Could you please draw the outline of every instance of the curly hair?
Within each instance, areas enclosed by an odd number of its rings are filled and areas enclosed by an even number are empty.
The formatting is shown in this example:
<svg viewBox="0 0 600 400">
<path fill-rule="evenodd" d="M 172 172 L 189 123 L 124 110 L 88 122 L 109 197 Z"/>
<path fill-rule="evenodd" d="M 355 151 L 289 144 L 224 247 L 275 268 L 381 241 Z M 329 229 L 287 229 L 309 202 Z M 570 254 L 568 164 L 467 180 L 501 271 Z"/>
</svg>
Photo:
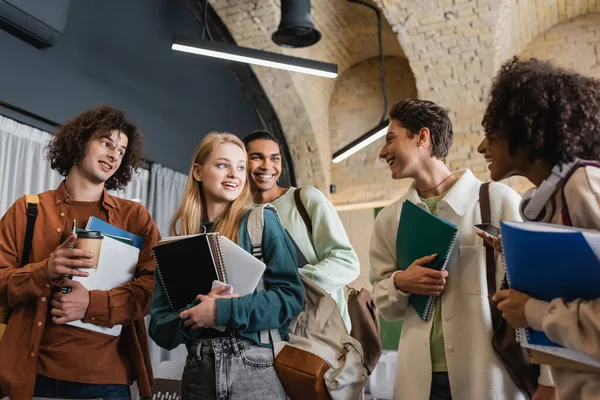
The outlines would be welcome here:
<svg viewBox="0 0 600 400">
<path fill-rule="evenodd" d="M 411 98 L 407 98 L 397 103 L 392 106 L 389 113 L 389 118 L 400 122 L 409 132 L 409 137 L 411 138 L 418 134 L 422 128 L 428 128 L 430 132 L 431 146 L 431 155 L 440 160 L 445 161 L 453 142 L 453 128 L 446 109 L 431 101 Z"/>
<path fill-rule="evenodd" d="M 490 92 L 490 101 L 485 112 L 482 123 L 486 136 L 493 134 L 506 138 L 510 154 L 514 156 L 518 149 L 523 149 L 531 162 L 541 161 L 554 165 L 570 162 L 576 157 L 584 159 L 600 159 L 600 81 L 556 66 L 548 62 L 535 59 L 522 60 L 515 57 L 503 65 L 494 80 Z"/>
<path fill-rule="evenodd" d="M 86 156 L 86 146 L 89 140 L 111 131 L 117 130 L 125 134 L 128 139 L 128 145 L 119 168 L 112 177 L 105 182 L 105 187 L 110 190 L 123 188 L 130 182 L 132 175 L 142 164 L 146 160 L 143 148 L 141 134 L 134 124 L 126 120 L 124 112 L 104 105 L 81 113 L 61 126 L 47 146 L 47 158 L 50 162 L 51 167 L 63 176 L 67 176 L 71 168 L 79 163 Z"/>
</svg>

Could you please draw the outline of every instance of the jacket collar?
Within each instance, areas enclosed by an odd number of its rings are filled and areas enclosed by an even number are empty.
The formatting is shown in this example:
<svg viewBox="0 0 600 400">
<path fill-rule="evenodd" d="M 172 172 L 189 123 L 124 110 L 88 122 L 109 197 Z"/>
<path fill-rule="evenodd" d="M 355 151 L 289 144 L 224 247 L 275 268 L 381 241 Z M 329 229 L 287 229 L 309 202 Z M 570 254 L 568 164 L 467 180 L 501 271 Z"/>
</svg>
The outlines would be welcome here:
<svg viewBox="0 0 600 400">
<path fill-rule="evenodd" d="M 481 182 L 477 179 L 469 169 L 466 169 L 453 172 L 459 178 L 440 202 L 448 204 L 454 211 L 458 215 L 462 217 L 474 199 L 477 198 L 476 194 L 479 188 Z M 426 206 L 421 200 L 416 189 L 416 183 L 413 181 L 406 195 L 406 198 L 415 204 Z"/>
<path fill-rule="evenodd" d="M 64 179 L 55 191 L 55 202 L 57 205 L 61 203 L 65 202 L 69 203 L 70 196 L 66 189 L 65 180 Z M 102 197 L 102 204 L 105 209 L 109 207 L 114 209 L 118 208 L 117 202 L 115 201 L 114 197 L 109 194 L 106 188 L 104 187 Z"/>
</svg>

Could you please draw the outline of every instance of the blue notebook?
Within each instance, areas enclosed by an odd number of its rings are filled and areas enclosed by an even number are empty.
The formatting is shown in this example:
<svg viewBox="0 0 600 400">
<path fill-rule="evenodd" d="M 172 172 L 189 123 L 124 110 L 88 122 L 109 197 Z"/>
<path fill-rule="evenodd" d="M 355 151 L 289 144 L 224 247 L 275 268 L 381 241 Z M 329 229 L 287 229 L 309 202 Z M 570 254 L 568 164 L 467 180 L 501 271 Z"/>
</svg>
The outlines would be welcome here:
<svg viewBox="0 0 600 400">
<path fill-rule="evenodd" d="M 105 234 L 114 236 L 119 237 L 128 238 L 132 240 L 133 246 L 141 250 L 143 246 L 144 240 L 142 237 L 116 227 L 104 221 L 92 216 L 90 217 L 86 226 L 86 230 L 92 230 L 99 231 Z"/>
<path fill-rule="evenodd" d="M 558 297 L 570 301 L 580 298 L 587 300 L 600 298 L 600 232 L 585 230 L 557 225 L 527 222 L 501 222 L 502 243 L 508 282 L 511 287 L 540 300 L 550 301 Z M 534 345 L 563 347 L 548 338 L 545 333 L 528 329 L 518 331 L 519 340 Z"/>
</svg>

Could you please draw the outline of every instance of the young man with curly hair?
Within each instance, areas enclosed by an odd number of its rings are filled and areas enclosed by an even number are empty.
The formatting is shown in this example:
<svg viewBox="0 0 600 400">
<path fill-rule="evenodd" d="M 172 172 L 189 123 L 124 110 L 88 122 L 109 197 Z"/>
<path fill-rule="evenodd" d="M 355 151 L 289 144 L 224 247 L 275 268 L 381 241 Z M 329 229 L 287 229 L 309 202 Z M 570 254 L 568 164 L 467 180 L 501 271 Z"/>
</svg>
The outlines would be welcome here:
<svg viewBox="0 0 600 400">
<path fill-rule="evenodd" d="M 392 106 L 389 113 L 390 123 L 379 156 L 387 162 L 393 180 L 411 178 L 413 182 L 407 192 L 399 199 L 386 207 L 377 215 L 370 243 L 370 278 L 373 283 L 373 298 L 383 317 L 391 321 L 403 319 L 403 327 L 399 346 L 393 399 L 438 400 L 454 399 L 523 400 L 529 396 L 512 379 L 501 358 L 493 349 L 491 339 L 493 334 L 492 313 L 488 297 L 488 278 L 486 272 L 486 252 L 482 240 L 477 236 L 473 225 L 481 222 L 481 205 L 479 194 L 482 183 L 469 169 L 450 171 L 445 163 L 453 141 L 453 129 L 447 110 L 431 101 L 416 99 L 405 99 Z M 428 269 L 426 265 L 444 254 L 430 254 L 415 260 L 404 270 L 397 269 L 397 261 L 400 257 L 397 234 L 401 219 L 402 208 L 405 201 L 409 201 L 424 210 L 456 225 L 459 235 L 446 272 Z M 519 195 L 506 185 L 494 183 L 488 187 L 491 221 L 498 225 L 499 220 L 518 218 Z M 433 316 L 425 322 L 410 304 L 409 299 L 412 294 L 435 296 Z M 539 375 L 535 399 L 552 399 L 554 392 L 548 370 Z M 500 289 L 504 272 L 500 259 L 496 257 L 493 283 Z"/>
<path fill-rule="evenodd" d="M 0 385 L 2 392 L 14 399 L 37 397 L 130 399 L 129 386 L 136 380 L 142 397 L 151 396 L 152 371 L 148 354 L 147 335 L 143 319 L 148 310 L 154 283 L 155 264 L 151 250 L 159 238 L 159 233 L 148 211 L 137 203 L 108 195 L 107 189 L 116 189 L 124 187 L 143 160 L 141 134 L 133 124 L 126 120 L 123 112 L 106 105 L 84 112 L 62 125 L 47 147 L 51 167 L 66 177 L 57 189 L 39 194 L 38 213 L 34 228 L 30 258 L 21 263 L 27 219 L 27 205 L 24 197 L 17 200 L 0 220 L 0 307 L 10 307 L 12 312 L 0 345 Z M 134 281 L 110 290 L 88 290 L 79 282 L 63 279 L 64 275 L 87 276 L 86 268 L 91 266 L 92 253 L 70 248 L 77 235 L 70 234 L 74 218 L 79 228 L 83 228 L 91 215 L 144 238 Z M 75 320 L 107 327 L 123 325 L 121 336 L 115 337 L 65 324 Z M 68 294 L 61 293 L 60 287 L 72 288 Z"/>
<path fill-rule="evenodd" d="M 482 122 L 486 135 L 478 149 L 488 161 L 491 178 L 495 181 L 516 175 L 525 177 L 538 188 L 559 167 L 566 175 L 557 185 L 555 190 L 546 201 L 547 215 L 539 214 L 542 221 L 560 225 L 567 225 L 596 230 L 600 230 L 600 168 L 577 160 L 600 160 L 600 81 L 554 66 L 550 63 L 533 59 L 524 61 L 514 58 L 503 65 L 492 84 L 490 101 Z M 551 340 L 600 360 L 600 298 L 592 301 L 555 299 L 550 302 L 539 300 L 514 290 L 504 290 L 496 293 L 495 299 L 504 318 L 515 328 L 529 327 L 546 333 Z M 552 373 L 560 399 L 600 399 L 600 374 L 552 367 Z M 521 211 L 527 209 L 528 203 L 522 202 Z"/>
</svg>

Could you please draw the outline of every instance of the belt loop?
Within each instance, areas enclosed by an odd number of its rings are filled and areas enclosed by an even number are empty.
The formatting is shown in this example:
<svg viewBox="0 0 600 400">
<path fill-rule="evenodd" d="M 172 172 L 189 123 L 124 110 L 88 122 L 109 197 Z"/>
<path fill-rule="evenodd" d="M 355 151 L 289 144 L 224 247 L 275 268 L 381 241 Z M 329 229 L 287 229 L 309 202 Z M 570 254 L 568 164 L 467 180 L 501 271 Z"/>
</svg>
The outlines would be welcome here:
<svg viewBox="0 0 600 400">
<path fill-rule="evenodd" d="M 198 342 L 196 350 L 196 356 L 198 361 L 201 361 L 202 359 L 202 349 L 203 341 L 201 338 Z"/>
<path fill-rule="evenodd" d="M 240 356 L 242 348 L 241 344 L 239 341 L 239 339 L 235 337 L 231 337 L 231 341 L 233 352 L 236 357 Z"/>
</svg>

